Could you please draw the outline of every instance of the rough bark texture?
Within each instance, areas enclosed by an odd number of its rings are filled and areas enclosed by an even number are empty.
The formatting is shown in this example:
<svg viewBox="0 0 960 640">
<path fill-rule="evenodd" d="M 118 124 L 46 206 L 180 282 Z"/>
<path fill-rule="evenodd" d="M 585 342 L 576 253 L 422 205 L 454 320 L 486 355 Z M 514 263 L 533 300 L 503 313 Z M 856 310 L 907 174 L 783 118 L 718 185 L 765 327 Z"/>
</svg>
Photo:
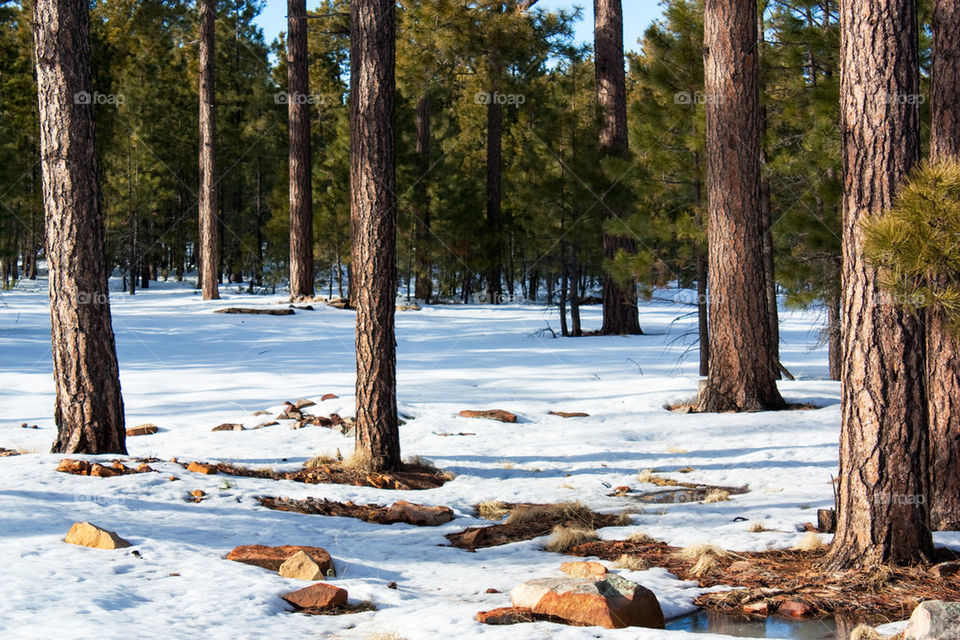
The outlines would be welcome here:
<svg viewBox="0 0 960 640">
<path fill-rule="evenodd" d="M 960 345 L 947 329 L 942 313 L 930 312 L 927 318 L 927 396 L 928 400 L 931 486 L 930 518 L 934 529 L 960 529 Z M 933 67 L 931 75 L 931 155 L 934 160 L 960 156 L 960 9 L 955 0 L 936 0 L 934 5 L 933 26 Z"/>
<path fill-rule="evenodd" d="M 875 271 L 863 257 L 862 219 L 880 214 L 892 205 L 897 187 L 919 157 L 919 115 L 915 100 L 908 99 L 918 93 L 918 34 L 916 4 L 913 0 L 851 0 L 841 5 L 841 97 L 843 176 L 842 411 L 837 531 L 826 563 L 835 569 L 886 564 L 906 564 L 931 558 L 932 547 L 927 500 L 927 414 L 924 392 L 924 334 L 922 322 L 878 296 Z"/>
<path fill-rule="evenodd" d="M 599 143 L 602 154 L 626 158 L 629 151 L 628 143 L 623 38 L 622 4 L 620 0 L 594 0 L 595 76 L 597 96 L 602 116 Z M 601 334 L 640 334 L 636 292 L 634 283 L 628 283 L 624 286 L 608 275 L 604 273 L 602 302 L 603 318 Z M 631 238 L 613 235 L 604 230 L 602 240 L 604 258 L 612 261 L 621 250 L 631 254 L 636 253 L 636 242 Z M 602 223 L 621 215 L 618 211 L 602 205 L 601 212 Z"/>
<path fill-rule="evenodd" d="M 697 279 L 697 296 L 699 351 L 699 376 L 706 378 L 709 374 L 709 356 L 710 352 L 707 303 L 708 295 L 708 289 L 707 285 L 708 279 L 707 271 L 708 257 L 699 252 L 696 257 Z"/>
<path fill-rule="evenodd" d="M 502 131 L 503 107 L 496 99 L 499 91 L 502 65 L 495 52 L 490 55 L 489 101 L 487 105 L 486 188 L 487 201 L 486 220 L 487 242 L 488 243 L 486 285 L 487 302 L 491 304 L 499 304 L 502 299 L 501 268 L 502 255 L 501 240 L 502 235 L 501 186 L 502 156 Z"/>
<path fill-rule="evenodd" d="M 314 292 L 310 124 L 310 115 L 306 5 L 305 0 L 288 0 L 288 30 L 287 53 L 288 90 L 289 156 L 290 269 L 290 289 L 292 298 L 296 299 L 313 296 Z"/>
<path fill-rule="evenodd" d="M 841 303 L 839 296 L 835 297 L 831 297 L 826 303 L 828 318 L 827 331 L 829 375 L 831 380 L 840 381 L 842 374 L 842 351 L 841 328 L 841 319 L 840 315 Z"/>
<path fill-rule="evenodd" d="M 759 73 L 757 49 L 757 9 L 755 0 L 707 0 L 705 7 L 705 45 L 706 133 L 709 269 L 708 273 L 709 299 L 710 370 L 699 401 L 701 411 L 756 410 L 783 408 L 784 404 L 776 385 L 778 370 L 772 353 L 763 261 L 763 235 L 760 186 L 761 168 Z"/>
<path fill-rule="evenodd" d="M 91 94 L 88 2 L 84 0 L 37 0 L 34 6 L 34 18 L 43 192 L 50 287 L 53 367 L 56 396 L 54 416 L 58 434 L 51 451 L 65 453 L 126 453 L 124 413 L 110 309 L 94 136 L 94 116 L 92 102 L 79 97 Z"/>
<path fill-rule="evenodd" d="M 216 129 L 215 118 L 215 34 L 216 0 L 200 0 L 199 79 L 199 168 L 200 182 L 199 205 L 199 257 L 198 272 L 204 300 L 219 299 L 219 247 L 215 150 Z"/>
<path fill-rule="evenodd" d="M 351 215 L 354 222 L 354 241 L 352 259 L 357 322 L 356 336 L 357 370 L 356 390 L 357 448 L 360 454 L 368 457 L 373 470 L 398 470 L 401 464 L 396 397 L 396 360 L 394 326 L 397 281 L 396 254 L 395 140 L 394 135 L 395 44 L 394 39 L 395 6 L 393 0 L 355 0 L 351 4 L 351 74 L 353 89 L 351 100 Z"/>
<path fill-rule="evenodd" d="M 418 102 L 416 117 L 416 151 L 418 158 L 419 175 L 414 190 L 414 210 L 416 217 L 416 274 L 415 297 L 429 304 L 432 297 L 432 268 L 430 203 L 427 179 L 430 168 L 431 138 L 431 100 L 428 92 L 424 92 Z"/>
</svg>

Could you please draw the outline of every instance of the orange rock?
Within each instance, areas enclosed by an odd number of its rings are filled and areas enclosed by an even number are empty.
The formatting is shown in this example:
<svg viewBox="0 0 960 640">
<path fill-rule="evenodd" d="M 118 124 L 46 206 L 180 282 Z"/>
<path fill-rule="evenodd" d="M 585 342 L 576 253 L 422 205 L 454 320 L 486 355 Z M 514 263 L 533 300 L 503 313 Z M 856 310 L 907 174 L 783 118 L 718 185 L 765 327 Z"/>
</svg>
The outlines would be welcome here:
<svg viewBox="0 0 960 640">
<path fill-rule="evenodd" d="M 346 605 L 348 596 L 347 591 L 324 582 L 319 582 L 304 588 L 283 594 L 280 597 L 297 608 L 304 609 L 327 609 L 332 607 Z"/>
<path fill-rule="evenodd" d="M 132 428 L 126 429 L 126 436 L 129 437 L 152 435 L 158 433 L 158 426 L 149 423 L 141 425 Z"/>
<path fill-rule="evenodd" d="M 609 571 L 605 566 L 597 562 L 588 561 L 588 562 L 563 562 L 559 570 L 573 577 L 584 578 L 590 578 L 598 576 L 605 576 Z"/>
<path fill-rule="evenodd" d="M 240 431 L 244 430 L 243 425 L 238 423 L 223 423 L 211 429 L 215 432 L 220 431 Z"/>
<path fill-rule="evenodd" d="M 779 603 L 777 610 L 777 614 L 784 616 L 798 617 L 799 618 L 810 614 L 812 610 L 810 606 L 801 602 L 791 600 L 787 600 Z"/>
<path fill-rule="evenodd" d="M 113 469 L 109 468 L 97 463 L 96 463 L 91 466 L 90 474 L 91 476 L 100 477 L 112 477 L 119 474 Z"/>
<path fill-rule="evenodd" d="M 452 520 L 454 516 L 452 509 L 444 506 L 427 506 L 400 500 L 389 506 L 385 514 L 388 522 L 404 522 L 420 526 L 437 526 Z"/>
<path fill-rule="evenodd" d="M 187 466 L 187 470 L 193 472 L 203 474 L 217 474 L 217 470 L 215 466 L 210 464 L 202 463 L 194 461 Z"/>
<path fill-rule="evenodd" d="M 168 481 L 172 482 L 181 480 L 179 479 L 181 478 L 174 476 L 170 476 L 168 479 Z"/>
<path fill-rule="evenodd" d="M 285 561 L 299 551 L 302 551 L 321 567 L 324 575 L 330 575 L 333 569 L 333 564 L 330 554 L 325 550 L 319 547 L 288 545 L 273 547 L 262 545 L 243 545 L 235 548 L 228 554 L 227 559 L 264 568 L 276 572 Z"/>
<path fill-rule="evenodd" d="M 197 489 L 190 492 L 190 495 L 194 497 L 195 498 L 202 498 L 207 495 L 203 490 Z"/>
<path fill-rule="evenodd" d="M 532 621 L 535 619 L 532 610 L 528 608 L 508 607 L 504 607 L 486 611 L 481 611 L 476 614 L 476 620 L 481 623 L 492 625 L 506 625 Z"/>
<path fill-rule="evenodd" d="M 90 463 L 84 460 L 70 459 L 62 459 L 55 471 L 69 473 L 77 475 L 90 475 Z"/>
<path fill-rule="evenodd" d="M 154 472 L 155 470 L 146 463 L 141 463 L 136 469 L 136 473 L 141 473 Z"/>
<path fill-rule="evenodd" d="M 510 412 L 499 409 L 492 410 L 463 410 L 459 412 L 458 416 L 469 418 L 482 418 L 494 420 L 507 423 L 517 423 L 517 416 Z"/>
<path fill-rule="evenodd" d="M 552 616 L 572 624 L 601 626 L 607 628 L 622 628 L 632 626 L 639 626 L 651 628 L 664 628 L 664 616 L 655 595 L 644 587 L 616 574 L 608 574 L 602 578 L 552 578 L 532 580 L 517 586 L 511 592 L 512 604 L 516 607 L 530 608 L 534 614 Z"/>
<path fill-rule="evenodd" d="M 337 394 L 330 393 L 326 393 L 328 394 L 325 394 L 321 397 L 321 401 L 324 401 L 334 399 L 338 399 L 339 396 L 335 395 Z"/>
<path fill-rule="evenodd" d="M 769 604 L 765 601 L 759 601 L 746 604 L 742 607 L 743 613 L 766 616 L 769 612 Z"/>
</svg>

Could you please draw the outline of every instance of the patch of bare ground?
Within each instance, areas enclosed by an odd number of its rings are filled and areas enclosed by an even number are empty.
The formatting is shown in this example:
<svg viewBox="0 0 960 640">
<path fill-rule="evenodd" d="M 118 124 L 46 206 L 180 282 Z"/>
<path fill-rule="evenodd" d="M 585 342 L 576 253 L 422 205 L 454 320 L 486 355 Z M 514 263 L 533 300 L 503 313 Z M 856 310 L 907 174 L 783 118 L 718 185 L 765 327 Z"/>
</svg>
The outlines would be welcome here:
<svg viewBox="0 0 960 640">
<path fill-rule="evenodd" d="M 276 480 L 290 480 L 307 484 L 339 484 L 370 487 L 391 490 L 422 490 L 440 487 L 452 477 L 450 474 L 420 465 L 405 465 L 401 471 L 385 473 L 371 472 L 356 468 L 348 468 L 341 461 L 328 464 L 321 463 L 314 466 L 293 471 L 278 472 L 271 469 L 256 469 L 228 463 L 202 463 L 216 473 L 241 477 L 251 477 Z M 179 463 L 186 468 L 190 465 L 184 463 Z"/>
<path fill-rule="evenodd" d="M 305 608 L 297 608 L 292 613 L 323 616 L 352 614 L 377 610 L 374 604 L 370 601 L 364 601 L 354 604 L 349 603 L 322 608 L 309 607 Z"/>
<path fill-rule="evenodd" d="M 684 414 L 699 413 L 698 404 L 696 401 L 664 405 L 663 408 L 671 412 Z M 811 403 L 788 403 L 779 411 L 804 410 L 813 410 L 822 408 Z M 745 411 L 749 413 L 754 411 Z M 731 411 L 728 413 L 734 413 Z"/>
<path fill-rule="evenodd" d="M 906 619 L 921 601 L 932 600 L 960 601 L 960 575 L 940 577 L 930 571 L 934 565 L 919 565 L 911 567 L 884 567 L 870 571 L 827 572 L 822 566 L 827 548 L 782 550 L 758 552 L 716 553 L 710 545 L 703 546 L 703 553 L 694 553 L 692 547 L 684 550 L 656 540 L 639 537 L 634 540 L 600 540 L 577 545 L 566 552 L 571 555 L 623 562 L 624 557 L 640 559 L 648 565 L 665 568 L 683 580 L 695 580 L 701 587 L 730 586 L 732 590 L 703 594 L 694 603 L 709 611 L 758 617 L 775 614 L 798 618 L 813 618 L 836 615 L 874 624 Z M 938 561 L 953 560 L 957 554 L 938 548 Z"/>
<path fill-rule="evenodd" d="M 453 519 L 453 511 L 448 507 L 431 507 L 401 501 L 390 507 L 374 504 L 356 504 L 352 502 L 341 502 L 315 498 L 297 499 L 282 497 L 258 497 L 257 500 L 261 505 L 274 510 L 287 511 L 305 514 L 354 518 L 378 524 L 392 524 L 398 522 L 403 522 L 420 526 L 436 526 Z"/>
<path fill-rule="evenodd" d="M 19 451 L 4 448 L 0 446 L 0 457 L 6 457 L 20 455 Z"/>
<path fill-rule="evenodd" d="M 493 547 L 547 535 L 552 533 L 558 527 L 593 531 L 597 528 L 629 524 L 629 517 L 625 522 L 624 515 L 601 514 L 592 511 L 580 503 L 568 502 L 553 504 L 537 504 L 497 503 L 498 509 L 510 514 L 504 523 L 486 526 L 470 527 L 461 532 L 446 535 L 452 546 L 473 551 L 480 548 Z M 480 505 L 477 510 L 483 513 L 488 512 L 488 507 Z"/>
</svg>

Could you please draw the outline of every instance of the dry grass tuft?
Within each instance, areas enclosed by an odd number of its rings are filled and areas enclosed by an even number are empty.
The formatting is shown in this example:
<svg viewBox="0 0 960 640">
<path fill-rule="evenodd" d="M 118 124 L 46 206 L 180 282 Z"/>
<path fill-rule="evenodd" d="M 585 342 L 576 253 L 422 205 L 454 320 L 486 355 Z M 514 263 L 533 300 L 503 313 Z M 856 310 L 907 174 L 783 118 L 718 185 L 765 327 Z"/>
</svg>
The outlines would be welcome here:
<svg viewBox="0 0 960 640">
<path fill-rule="evenodd" d="M 644 571 L 650 568 L 648 561 L 644 557 L 637 555 L 622 554 L 615 563 L 615 567 L 633 571 Z"/>
<path fill-rule="evenodd" d="M 849 640 L 889 640 L 891 636 L 886 636 L 879 633 L 872 627 L 865 624 L 859 624 L 853 631 L 849 637 Z"/>
<path fill-rule="evenodd" d="M 342 461 L 342 467 L 345 469 L 363 471 L 370 470 L 371 466 L 371 458 L 369 453 L 357 447 L 351 455 Z"/>
<path fill-rule="evenodd" d="M 656 479 L 655 473 L 657 469 L 644 469 L 639 471 L 637 476 L 637 480 L 642 483 L 653 483 L 654 479 Z"/>
<path fill-rule="evenodd" d="M 636 532 L 629 535 L 626 539 L 629 542 L 637 544 L 651 544 L 657 542 L 654 538 L 643 532 Z"/>
<path fill-rule="evenodd" d="M 516 465 L 512 461 L 502 460 L 498 463 L 501 468 L 508 470 L 514 469 Z"/>
<path fill-rule="evenodd" d="M 689 450 L 674 446 L 672 446 L 667 449 L 668 453 L 681 454 L 688 453 L 688 451 Z"/>
<path fill-rule="evenodd" d="M 557 525 L 554 529 L 550 537 L 544 547 L 544 550 L 557 553 L 562 553 L 577 545 L 598 540 L 599 538 L 595 530 L 577 527 L 565 527 L 561 525 Z"/>
<path fill-rule="evenodd" d="M 398 634 L 390 632 L 378 632 L 366 636 L 363 640 L 406 640 Z"/>
<path fill-rule="evenodd" d="M 309 469 L 336 464 L 341 461 L 330 455 L 323 454 L 313 457 L 304 463 L 304 468 Z"/>
<path fill-rule="evenodd" d="M 703 501 L 705 503 L 714 503 L 726 501 L 729 501 L 729 497 L 730 495 L 728 491 L 720 489 L 712 489 L 705 497 Z"/>
<path fill-rule="evenodd" d="M 579 502 L 564 502 L 555 504 L 545 505 L 521 506 L 512 510 L 505 524 L 514 524 L 545 519 L 560 519 L 587 522 L 591 521 L 592 515 L 588 507 Z"/>
<path fill-rule="evenodd" d="M 417 455 L 407 459 L 404 463 L 405 467 L 412 470 L 422 471 L 435 473 L 439 470 L 434 463 L 430 460 L 421 456 Z"/>
<path fill-rule="evenodd" d="M 685 473 L 683 474 L 691 473 L 695 471 L 695 468 L 690 466 L 686 466 L 678 469 L 677 470 L 678 473 Z"/>
<path fill-rule="evenodd" d="M 504 502 L 500 501 L 487 501 L 477 505 L 477 510 L 479 517 L 489 520 L 498 521 L 510 513 L 510 510 Z"/>
<path fill-rule="evenodd" d="M 736 555 L 715 545 L 707 543 L 701 543 L 688 546 L 680 550 L 676 555 L 681 559 L 694 563 L 690 570 L 691 574 L 698 578 L 708 574 L 719 568 L 721 561 L 727 561 Z"/>
<path fill-rule="evenodd" d="M 806 551 L 818 551 L 823 549 L 827 546 L 816 532 L 811 531 L 802 536 L 801 538 L 793 548 L 797 550 Z"/>
<path fill-rule="evenodd" d="M 756 521 L 751 524 L 749 531 L 752 533 L 758 533 L 768 531 L 765 527 L 762 522 Z"/>
<path fill-rule="evenodd" d="M 630 526 L 634 523 L 631 514 L 626 511 L 622 511 L 617 517 L 617 519 L 612 526 Z"/>
</svg>

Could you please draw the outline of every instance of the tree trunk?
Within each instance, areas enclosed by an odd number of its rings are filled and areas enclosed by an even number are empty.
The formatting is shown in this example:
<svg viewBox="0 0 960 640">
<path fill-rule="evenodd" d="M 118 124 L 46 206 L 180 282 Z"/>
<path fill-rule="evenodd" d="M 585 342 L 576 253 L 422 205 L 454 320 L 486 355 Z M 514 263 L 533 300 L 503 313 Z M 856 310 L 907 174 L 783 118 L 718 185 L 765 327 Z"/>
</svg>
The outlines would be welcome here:
<svg viewBox="0 0 960 640">
<path fill-rule="evenodd" d="M 489 99 L 487 105 L 486 192 L 487 198 L 486 225 L 488 249 L 487 254 L 486 292 L 488 304 L 499 304 L 502 299 L 501 270 L 502 250 L 501 172 L 502 156 L 502 106 L 497 99 L 501 81 L 502 65 L 497 54 L 492 52 L 489 63 Z"/>
<path fill-rule="evenodd" d="M 779 409 L 785 405 L 776 385 L 778 368 L 772 354 L 763 263 L 763 231 L 760 207 L 761 197 L 759 71 L 757 48 L 757 8 L 755 0 L 706 0 L 704 61 L 705 69 L 707 182 L 709 267 L 708 272 L 710 356 L 709 375 L 698 404 L 701 411 L 737 411 Z"/>
<path fill-rule="evenodd" d="M 599 143 L 601 154 L 627 159 L 629 153 L 628 141 L 623 39 L 622 0 L 594 0 L 595 75 L 597 96 L 602 115 Z M 603 320 L 601 334 L 642 334 L 639 323 L 635 282 L 621 284 L 605 272 L 603 279 Z M 620 250 L 632 255 L 637 252 L 634 239 L 611 234 L 604 225 L 602 240 L 604 260 L 613 260 Z M 612 207 L 601 203 L 601 224 L 623 217 L 616 201 Z"/>
<path fill-rule="evenodd" d="M 827 331 L 828 351 L 829 375 L 831 380 L 840 381 L 842 378 L 842 363 L 843 359 L 842 355 L 841 322 L 840 312 L 841 306 L 841 301 L 839 296 L 831 296 L 826 302 L 828 317 Z"/>
<path fill-rule="evenodd" d="M 401 464 L 396 395 L 396 359 L 394 330 L 397 282 L 396 259 L 396 198 L 394 114 L 395 65 L 395 0 L 354 0 L 351 4 L 351 74 L 353 89 L 350 102 L 351 114 L 351 214 L 355 224 L 356 241 L 353 247 L 353 276 L 356 280 L 356 323 L 357 376 L 356 385 L 357 451 L 368 460 L 372 470 L 398 470 Z"/>
<path fill-rule="evenodd" d="M 76 96 L 91 94 L 88 2 L 84 0 L 35 0 L 34 21 L 43 187 L 50 289 L 53 369 L 56 398 L 54 417 L 58 432 L 52 453 L 126 453 L 124 415 L 111 314 L 104 248 L 104 234 L 95 149 L 93 107 L 90 100 L 79 100 Z"/>
<path fill-rule="evenodd" d="M 293 300 L 314 296 L 311 161 L 310 128 L 310 112 L 306 5 L 305 0 L 288 0 L 288 30 L 287 53 L 288 88 L 289 156 L 290 267 L 290 291 Z"/>
<path fill-rule="evenodd" d="M 199 61 L 199 143 L 200 147 L 199 160 L 200 187 L 199 200 L 199 255 L 198 274 L 204 300 L 219 299 L 219 249 L 215 147 L 216 132 L 215 113 L 215 34 L 216 0 L 199 0 L 200 18 Z"/>
<path fill-rule="evenodd" d="M 696 257 L 697 281 L 697 303 L 699 347 L 699 376 L 706 378 L 709 374 L 709 357 L 710 351 L 708 321 L 708 309 L 707 305 L 708 291 L 708 258 L 699 251 Z"/>
<path fill-rule="evenodd" d="M 927 461 L 927 414 L 924 390 L 924 335 L 923 322 L 878 296 L 876 272 L 863 257 L 862 219 L 881 214 L 892 205 L 897 186 L 920 157 L 919 116 L 916 100 L 905 99 L 918 93 L 918 30 L 915 0 L 850 0 L 841 4 L 841 98 L 843 178 L 842 403 L 837 529 L 826 563 L 833 569 L 919 562 L 931 559 L 933 547 L 929 525 Z"/>
<path fill-rule="evenodd" d="M 767 107 L 761 103 L 760 111 L 761 167 L 761 201 L 762 249 L 766 304 L 771 338 L 770 342 L 771 356 L 777 367 L 776 375 L 777 379 L 781 378 L 779 350 L 779 317 L 777 300 L 772 229 L 771 194 L 770 181 L 765 168 L 768 162 L 768 156 L 766 146 L 767 122 Z M 764 59 L 766 52 L 765 25 L 764 16 L 768 3 L 764 0 L 758 7 L 758 24 L 760 55 L 760 76 L 759 89 L 761 97 L 767 93 L 765 64 Z M 814 73 L 812 67 L 810 73 Z"/>
<path fill-rule="evenodd" d="M 431 136 L 431 108 L 429 91 L 424 91 L 418 102 L 416 117 L 416 151 L 419 163 L 419 175 L 414 188 L 414 211 L 416 218 L 416 274 L 415 297 L 427 304 L 431 301 L 432 296 L 430 199 L 426 177 L 430 170 Z"/>
<path fill-rule="evenodd" d="M 931 311 L 927 317 L 927 397 L 928 401 L 931 487 L 930 517 L 933 528 L 941 530 L 954 530 L 960 527 L 960 345 L 948 330 L 948 321 L 941 312 Z M 935 161 L 960 157 L 960 9 L 954 0 L 935 0 L 933 19 L 933 66 L 931 76 L 931 157 Z M 948 281 L 937 284 L 947 285 Z"/>
</svg>

